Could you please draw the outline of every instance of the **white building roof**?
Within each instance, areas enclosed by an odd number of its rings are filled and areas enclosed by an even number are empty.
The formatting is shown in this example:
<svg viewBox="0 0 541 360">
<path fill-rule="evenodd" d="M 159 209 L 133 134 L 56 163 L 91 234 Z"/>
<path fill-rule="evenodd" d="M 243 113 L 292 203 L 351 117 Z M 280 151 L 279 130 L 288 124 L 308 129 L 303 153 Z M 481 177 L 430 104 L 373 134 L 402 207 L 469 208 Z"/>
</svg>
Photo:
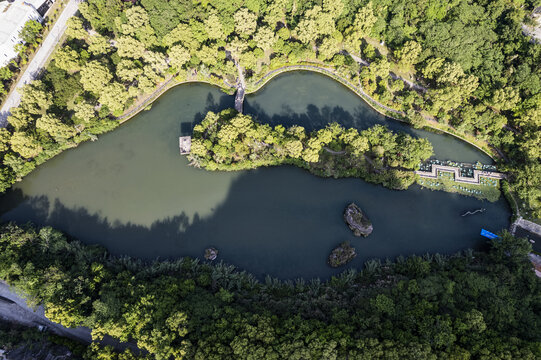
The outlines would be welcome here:
<svg viewBox="0 0 541 360">
<path fill-rule="evenodd" d="M 19 35 L 20 32 L 28 20 L 35 20 L 42 21 L 42 18 L 39 14 L 34 6 L 26 3 L 22 0 L 16 0 L 11 3 L 5 1 L 0 3 L 0 67 L 7 65 L 11 59 L 15 58 L 17 54 L 14 49 L 14 46 L 21 41 Z"/>
</svg>

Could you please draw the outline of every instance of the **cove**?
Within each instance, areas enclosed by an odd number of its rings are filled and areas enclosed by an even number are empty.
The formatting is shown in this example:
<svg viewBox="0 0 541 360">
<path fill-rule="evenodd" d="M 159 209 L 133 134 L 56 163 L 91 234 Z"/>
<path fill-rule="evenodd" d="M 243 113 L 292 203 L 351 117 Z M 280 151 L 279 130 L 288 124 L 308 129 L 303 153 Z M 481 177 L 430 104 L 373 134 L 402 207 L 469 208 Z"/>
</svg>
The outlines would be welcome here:
<svg viewBox="0 0 541 360">
<path fill-rule="evenodd" d="M 360 268 L 367 259 L 440 252 L 449 253 L 485 243 L 478 235 L 481 228 L 496 231 L 508 226 L 509 210 L 504 200 L 492 203 L 452 194 L 422 190 L 415 185 L 406 191 L 394 191 L 356 179 L 322 179 L 294 167 L 279 167 L 240 172 L 209 172 L 189 167 L 186 159 L 178 154 L 178 136 L 188 134 L 195 123 L 201 120 L 208 110 L 216 111 L 233 106 L 233 98 L 208 85 L 191 83 L 172 89 L 154 103 L 152 110 L 140 114 L 111 133 L 101 136 L 98 141 L 85 143 L 54 158 L 38 168 L 0 199 L 1 220 L 53 226 L 86 243 L 104 245 L 111 253 L 151 259 L 189 256 L 202 258 L 205 247 L 214 246 L 219 250 L 218 259 L 246 270 L 261 278 L 267 274 L 284 279 L 328 277 L 350 267 Z M 255 115 L 260 121 L 288 125 L 296 123 L 309 128 L 319 128 L 332 121 L 362 129 L 382 122 L 391 128 L 426 137 L 433 143 L 437 158 L 473 162 L 478 160 L 487 163 L 490 158 L 456 138 L 412 129 L 406 125 L 383 117 L 341 85 L 321 75 L 298 72 L 277 77 L 259 92 L 246 97 L 245 112 Z M 374 224 L 374 232 L 367 238 L 355 238 L 342 220 L 343 209 L 352 200 L 363 209 Z M 357 250 L 358 256 L 344 268 L 332 269 L 326 265 L 327 257 L 334 246 L 348 239 Z M 463 212 L 481 207 L 488 209 L 483 214 L 461 218 Z"/>
</svg>

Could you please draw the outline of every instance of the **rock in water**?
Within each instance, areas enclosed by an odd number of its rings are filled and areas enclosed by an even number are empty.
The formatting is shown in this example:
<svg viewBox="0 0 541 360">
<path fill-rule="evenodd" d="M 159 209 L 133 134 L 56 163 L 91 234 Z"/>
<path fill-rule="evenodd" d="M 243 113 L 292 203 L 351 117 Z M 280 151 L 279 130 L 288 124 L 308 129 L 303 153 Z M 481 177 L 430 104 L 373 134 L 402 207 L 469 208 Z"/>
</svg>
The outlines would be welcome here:
<svg viewBox="0 0 541 360">
<path fill-rule="evenodd" d="M 328 262 L 331 267 L 338 267 L 343 265 L 347 263 L 356 257 L 356 252 L 354 248 L 347 242 L 343 242 L 330 253 L 328 260 Z"/>
<path fill-rule="evenodd" d="M 344 215 L 344 221 L 348 224 L 349 228 L 353 231 L 355 236 L 363 236 L 365 237 L 371 234 L 373 230 L 373 226 L 372 224 L 357 205 L 351 202 L 346 209 Z"/>
<path fill-rule="evenodd" d="M 207 260 L 211 260 L 211 261 L 216 259 L 218 254 L 218 250 L 212 247 L 211 248 L 207 248 L 205 251 L 204 258 Z"/>
</svg>

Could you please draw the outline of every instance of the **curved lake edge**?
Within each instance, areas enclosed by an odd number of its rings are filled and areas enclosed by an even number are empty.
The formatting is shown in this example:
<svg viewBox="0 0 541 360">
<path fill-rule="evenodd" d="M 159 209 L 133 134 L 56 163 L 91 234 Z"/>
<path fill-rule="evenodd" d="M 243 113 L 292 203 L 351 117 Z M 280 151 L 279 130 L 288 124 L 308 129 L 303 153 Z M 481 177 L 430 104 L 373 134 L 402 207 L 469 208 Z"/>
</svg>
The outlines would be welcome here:
<svg viewBox="0 0 541 360">
<path fill-rule="evenodd" d="M 251 95 L 256 93 L 263 89 L 270 81 L 280 75 L 298 71 L 303 71 L 321 74 L 334 80 L 356 95 L 374 110 L 387 118 L 407 124 L 411 127 L 411 124 L 403 118 L 392 116 L 389 112 L 401 115 L 399 111 L 394 109 L 388 108 L 374 99 L 361 89 L 348 82 L 349 81 L 333 71 L 333 69 L 322 67 L 311 64 L 309 65 L 285 65 L 268 72 L 255 82 L 256 84 L 262 81 L 255 89 L 246 90 L 246 95 Z M 120 125 L 126 122 L 145 110 L 147 106 L 151 105 L 170 90 L 181 85 L 199 83 L 207 84 L 218 88 L 226 94 L 231 95 L 229 91 L 236 88 L 230 87 L 203 79 L 176 81 L 173 76 L 157 89 L 146 99 L 134 109 L 123 115 L 115 119 Z M 448 130 L 435 127 L 430 124 L 426 124 L 420 129 L 438 134 L 444 133 L 460 140 L 476 148 L 495 161 L 495 153 L 469 140 L 461 135 Z M 310 65 L 310 68 L 305 67 Z"/>
<path fill-rule="evenodd" d="M 213 246 L 220 250 L 220 259 L 263 278 L 265 273 L 282 279 L 328 277 L 336 273 L 324 264 L 335 243 L 351 236 L 341 216 L 344 206 L 354 200 L 366 208 L 376 227 L 373 241 L 363 242 L 360 254 L 351 266 L 360 269 L 369 258 L 393 258 L 399 255 L 434 253 L 451 254 L 479 243 L 478 228 L 482 226 L 493 231 L 509 226 L 505 202 L 490 206 L 490 217 L 461 218 L 460 213 L 482 206 L 475 199 L 422 190 L 416 186 L 405 192 L 391 192 L 380 186 L 353 179 L 321 179 L 294 167 L 277 167 L 233 174 L 227 173 L 212 174 L 186 166 L 187 160 L 178 155 L 177 132 L 200 120 L 209 111 L 230 108 L 233 98 L 206 84 L 193 84 L 167 93 L 153 108 L 114 132 L 100 136 L 100 143 L 88 143 L 76 151 L 63 153 L 61 158 L 40 169 L 18 187 L 23 200 L 5 204 L 10 213 L 3 219 L 24 223 L 30 220 L 39 226 L 53 226 L 86 243 L 103 245 L 113 254 L 147 258 L 201 257 L 204 249 Z M 249 113 L 260 114 L 262 122 L 307 122 L 321 128 L 333 118 L 359 128 L 389 121 L 328 77 L 306 72 L 285 75 L 249 100 Z M 448 137 L 442 144 L 466 148 L 466 144 Z M 390 129 L 409 131 L 404 123 L 390 122 Z M 325 113 L 327 106 L 340 108 L 330 117 Z M 416 131 L 419 137 L 446 138 Z M 468 153 L 482 154 L 470 146 Z M 320 110 L 310 109 L 311 104 L 317 104 Z M 397 226 L 383 226 L 391 220 Z M 444 234 L 434 241 L 434 234 Z M 403 215 L 416 213 L 413 218 Z M 267 204 L 262 208 L 253 204 Z"/>
</svg>

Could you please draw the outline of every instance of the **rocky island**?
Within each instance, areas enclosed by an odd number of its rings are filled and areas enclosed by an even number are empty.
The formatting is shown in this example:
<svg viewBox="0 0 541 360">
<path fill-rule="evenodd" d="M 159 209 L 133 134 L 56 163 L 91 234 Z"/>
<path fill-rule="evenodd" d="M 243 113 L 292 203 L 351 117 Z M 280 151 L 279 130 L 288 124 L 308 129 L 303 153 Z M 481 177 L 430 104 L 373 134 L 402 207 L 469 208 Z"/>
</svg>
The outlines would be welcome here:
<svg viewBox="0 0 541 360">
<path fill-rule="evenodd" d="M 328 263 L 331 267 L 338 267 L 343 265 L 347 263 L 356 257 L 356 253 L 355 249 L 349 243 L 348 241 L 343 242 L 337 247 L 333 250 L 329 256 Z"/>
<path fill-rule="evenodd" d="M 347 207 L 344 213 L 344 219 L 345 221 L 353 232 L 355 236 L 361 236 L 365 237 L 371 234 L 373 230 L 373 226 L 371 222 L 365 215 L 362 211 L 355 203 L 350 203 Z"/>
</svg>

